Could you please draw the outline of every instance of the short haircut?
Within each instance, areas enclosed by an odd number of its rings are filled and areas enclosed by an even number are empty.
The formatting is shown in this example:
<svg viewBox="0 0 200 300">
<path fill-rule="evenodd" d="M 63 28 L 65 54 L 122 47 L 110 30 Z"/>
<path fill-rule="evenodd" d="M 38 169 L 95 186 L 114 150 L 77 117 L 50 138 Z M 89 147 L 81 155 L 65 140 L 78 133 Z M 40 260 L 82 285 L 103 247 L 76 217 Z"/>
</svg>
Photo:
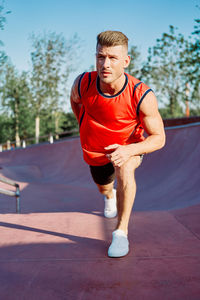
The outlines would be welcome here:
<svg viewBox="0 0 200 300">
<path fill-rule="evenodd" d="M 98 34 L 97 39 L 97 47 L 98 45 L 110 47 L 115 46 L 121 45 L 126 46 L 127 50 L 128 48 L 128 39 L 126 35 L 119 31 L 113 31 L 107 30 L 109 31 L 105 31 Z"/>
</svg>

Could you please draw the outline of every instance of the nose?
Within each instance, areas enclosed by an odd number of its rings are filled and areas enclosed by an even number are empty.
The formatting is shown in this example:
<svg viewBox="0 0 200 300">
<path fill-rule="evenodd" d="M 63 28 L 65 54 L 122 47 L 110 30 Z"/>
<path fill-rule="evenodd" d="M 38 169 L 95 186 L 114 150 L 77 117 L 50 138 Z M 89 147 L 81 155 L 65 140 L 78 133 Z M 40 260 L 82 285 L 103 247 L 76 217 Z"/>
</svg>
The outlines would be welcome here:
<svg viewBox="0 0 200 300">
<path fill-rule="evenodd" d="M 105 57 L 103 63 L 103 67 L 106 68 L 110 67 L 110 59 L 107 57 Z"/>
</svg>

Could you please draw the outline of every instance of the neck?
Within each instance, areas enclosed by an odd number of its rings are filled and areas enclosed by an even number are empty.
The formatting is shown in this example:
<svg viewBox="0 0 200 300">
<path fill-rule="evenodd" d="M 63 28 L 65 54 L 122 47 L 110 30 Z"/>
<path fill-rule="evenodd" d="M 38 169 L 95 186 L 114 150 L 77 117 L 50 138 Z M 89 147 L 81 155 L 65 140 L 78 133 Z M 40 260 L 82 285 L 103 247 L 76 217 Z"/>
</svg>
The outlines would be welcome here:
<svg viewBox="0 0 200 300">
<path fill-rule="evenodd" d="M 123 74 L 113 82 L 111 83 L 107 83 L 100 80 L 100 88 L 102 93 L 106 95 L 111 96 L 116 94 L 121 91 L 125 83 L 126 77 L 125 79 L 125 74 Z"/>
</svg>

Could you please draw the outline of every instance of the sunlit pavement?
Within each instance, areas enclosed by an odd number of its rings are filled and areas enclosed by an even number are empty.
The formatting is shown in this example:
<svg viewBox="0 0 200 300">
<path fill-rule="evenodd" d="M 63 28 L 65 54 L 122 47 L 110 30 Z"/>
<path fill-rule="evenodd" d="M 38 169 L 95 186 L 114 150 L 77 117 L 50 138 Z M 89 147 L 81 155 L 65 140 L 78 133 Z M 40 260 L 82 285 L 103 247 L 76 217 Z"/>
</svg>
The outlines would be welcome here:
<svg viewBox="0 0 200 300">
<path fill-rule="evenodd" d="M 87 165 L 83 161 L 78 137 L 61 142 L 0 153 L 0 174 L 17 181 L 21 188 L 21 214 L 15 214 L 15 199 L 0 194 L 0 300 L 61 299 L 132 299 L 173 300 L 200 299 L 200 151 L 200 125 L 184 128 L 167 130 L 167 143 L 164 149 L 144 157 L 143 163 L 136 173 L 138 189 L 129 228 L 130 253 L 125 257 L 118 259 L 107 258 L 107 250 L 111 241 L 111 235 L 116 223 L 116 219 L 104 219 L 103 214 L 103 200 L 91 179 Z"/>
</svg>

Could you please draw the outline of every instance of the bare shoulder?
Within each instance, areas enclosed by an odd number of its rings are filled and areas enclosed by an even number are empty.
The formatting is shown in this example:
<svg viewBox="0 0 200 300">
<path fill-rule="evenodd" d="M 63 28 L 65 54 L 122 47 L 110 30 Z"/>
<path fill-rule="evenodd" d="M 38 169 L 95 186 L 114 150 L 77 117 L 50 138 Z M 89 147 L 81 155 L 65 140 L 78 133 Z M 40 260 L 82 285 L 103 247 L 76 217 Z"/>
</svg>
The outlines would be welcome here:
<svg viewBox="0 0 200 300">
<path fill-rule="evenodd" d="M 158 109 L 158 103 L 155 95 L 153 92 L 149 92 L 145 97 L 142 102 L 140 106 L 139 116 L 142 124 L 147 133 L 152 134 L 164 134 L 164 128 L 162 119 Z"/>
<path fill-rule="evenodd" d="M 81 73 L 74 81 L 71 89 L 71 93 L 70 97 L 72 102 L 79 103 L 81 103 L 81 100 L 79 96 L 78 90 L 78 86 L 81 75 Z"/>
<path fill-rule="evenodd" d="M 142 102 L 140 106 L 140 114 L 142 117 L 145 116 L 151 115 L 155 115 L 159 114 L 158 107 L 158 103 L 155 95 L 151 90 L 145 97 Z"/>
</svg>

